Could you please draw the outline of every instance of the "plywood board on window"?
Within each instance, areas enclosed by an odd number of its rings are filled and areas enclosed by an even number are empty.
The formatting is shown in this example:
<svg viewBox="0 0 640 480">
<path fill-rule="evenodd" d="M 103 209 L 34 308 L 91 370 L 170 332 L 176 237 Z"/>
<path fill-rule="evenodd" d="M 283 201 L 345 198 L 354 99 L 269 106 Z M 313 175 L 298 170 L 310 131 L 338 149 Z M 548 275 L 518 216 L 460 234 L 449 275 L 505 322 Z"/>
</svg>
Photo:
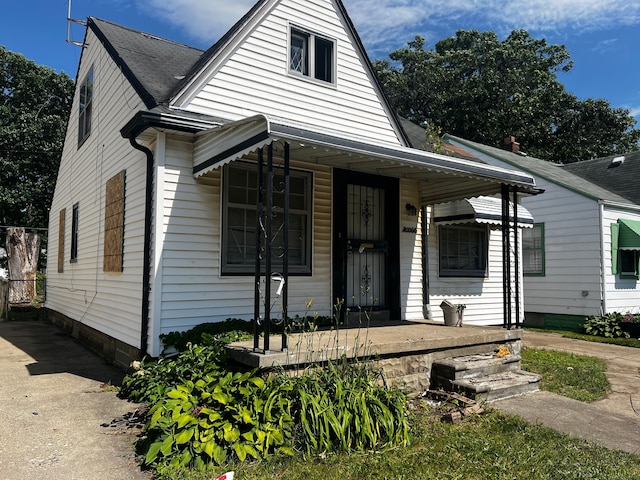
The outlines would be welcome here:
<svg viewBox="0 0 640 480">
<path fill-rule="evenodd" d="M 123 268 L 124 226 L 125 186 L 125 170 L 123 170 L 106 182 L 105 206 L 104 249 L 104 264 L 103 268 L 105 272 L 121 272 Z"/>
</svg>

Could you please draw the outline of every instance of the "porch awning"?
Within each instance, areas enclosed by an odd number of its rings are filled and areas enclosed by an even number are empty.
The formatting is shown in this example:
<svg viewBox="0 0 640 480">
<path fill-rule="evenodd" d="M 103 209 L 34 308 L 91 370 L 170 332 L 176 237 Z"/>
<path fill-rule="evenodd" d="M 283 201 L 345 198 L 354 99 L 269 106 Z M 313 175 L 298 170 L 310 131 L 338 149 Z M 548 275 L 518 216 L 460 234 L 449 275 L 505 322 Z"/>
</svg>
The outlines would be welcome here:
<svg viewBox="0 0 640 480">
<path fill-rule="evenodd" d="M 518 187 L 521 192 L 535 192 L 535 181 L 531 175 L 523 172 L 501 168 L 474 161 L 464 160 L 406 147 L 389 144 L 373 143 L 341 136 L 306 125 L 295 124 L 261 115 L 257 115 L 238 121 L 229 123 L 197 133 L 194 147 L 193 174 L 198 178 L 225 164 L 245 156 L 274 141 L 285 141 L 289 143 L 291 159 L 354 171 L 392 177 L 409 179 L 425 182 L 422 197 L 426 204 L 473 196 L 498 194 L 502 183 Z"/>
<path fill-rule="evenodd" d="M 627 250 L 640 250 L 640 221 L 624 219 L 619 219 L 618 222 L 619 226 L 618 241 L 618 249 Z"/>
<path fill-rule="evenodd" d="M 502 199 L 493 197 L 478 197 L 437 204 L 434 207 L 434 224 L 440 224 L 481 223 L 500 225 L 502 221 Z M 517 212 L 518 226 L 522 228 L 532 228 L 534 221 L 533 217 L 529 211 L 521 205 L 517 205 Z M 513 202 L 509 203 L 509 219 L 513 222 Z"/>
</svg>

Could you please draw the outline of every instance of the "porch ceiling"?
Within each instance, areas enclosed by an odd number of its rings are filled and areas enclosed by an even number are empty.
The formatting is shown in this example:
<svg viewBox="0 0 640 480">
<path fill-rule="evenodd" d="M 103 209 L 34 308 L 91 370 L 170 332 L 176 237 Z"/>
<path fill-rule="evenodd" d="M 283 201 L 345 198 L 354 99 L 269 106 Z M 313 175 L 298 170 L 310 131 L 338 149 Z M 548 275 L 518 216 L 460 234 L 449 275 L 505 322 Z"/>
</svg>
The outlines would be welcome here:
<svg viewBox="0 0 640 480">
<path fill-rule="evenodd" d="M 495 167 L 481 163 L 458 159 L 420 150 L 388 144 L 364 142 L 356 139 L 339 136 L 303 125 L 296 125 L 262 115 L 258 115 L 198 133 L 195 140 L 193 170 L 195 178 L 203 176 L 221 166 L 251 153 L 273 141 L 285 141 L 290 144 L 290 159 L 364 173 L 415 180 L 423 183 L 422 200 L 424 205 L 471 197 L 500 193 L 500 185 L 504 183 L 518 187 L 521 192 L 535 191 L 535 182 L 533 177 L 523 172 Z"/>
</svg>

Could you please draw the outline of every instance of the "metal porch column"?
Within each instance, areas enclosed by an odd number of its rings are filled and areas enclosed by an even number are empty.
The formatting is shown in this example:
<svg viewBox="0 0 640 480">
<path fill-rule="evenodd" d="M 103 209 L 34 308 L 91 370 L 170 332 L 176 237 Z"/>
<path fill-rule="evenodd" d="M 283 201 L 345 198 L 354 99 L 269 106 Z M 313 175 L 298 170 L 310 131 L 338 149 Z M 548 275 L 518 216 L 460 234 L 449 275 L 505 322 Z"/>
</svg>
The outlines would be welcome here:
<svg viewBox="0 0 640 480">
<path fill-rule="evenodd" d="M 510 232 L 511 228 L 509 218 L 509 193 L 510 187 L 506 184 L 501 184 L 502 213 L 502 235 L 503 277 L 503 328 L 512 329 L 511 295 L 510 254 Z"/>
</svg>

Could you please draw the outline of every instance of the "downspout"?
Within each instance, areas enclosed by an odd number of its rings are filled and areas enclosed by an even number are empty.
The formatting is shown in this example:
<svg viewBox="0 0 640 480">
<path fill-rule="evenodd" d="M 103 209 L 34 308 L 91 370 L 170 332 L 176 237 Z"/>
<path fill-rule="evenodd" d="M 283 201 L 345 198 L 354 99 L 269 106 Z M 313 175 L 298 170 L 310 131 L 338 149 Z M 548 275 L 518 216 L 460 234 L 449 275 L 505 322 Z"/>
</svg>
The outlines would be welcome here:
<svg viewBox="0 0 640 480">
<path fill-rule="evenodd" d="M 128 138 L 130 143 L 133 148 L 142 152 L 146 155 L 146 182 L 144 236 L 144 243 L 145 253 L 143 257 L 142 296 L 141 321 L 141 330 L 140 349 L 143 356 L 147 353 L 148 345 L 149 316 L 150 275 L 152 248 L 151 241 L 151 230 L 153 203 L 153 176 L 154 156 L 152 151 L 148 148 L 136 142 L 136 135 L 132 132 Z"/>
<path fill-rule="evenodd" d="M 606 277 L 606 268 L 604 258 L 604 250 L 605 246 L 604 239 L 604 204 L 599 200 L 599 223 L 600 245 L 600 257 L 601 279 L 601 290 L 600 294 L 601 300 L 601 315 L 605 315 L 607 311 Z"/>
</svg>

